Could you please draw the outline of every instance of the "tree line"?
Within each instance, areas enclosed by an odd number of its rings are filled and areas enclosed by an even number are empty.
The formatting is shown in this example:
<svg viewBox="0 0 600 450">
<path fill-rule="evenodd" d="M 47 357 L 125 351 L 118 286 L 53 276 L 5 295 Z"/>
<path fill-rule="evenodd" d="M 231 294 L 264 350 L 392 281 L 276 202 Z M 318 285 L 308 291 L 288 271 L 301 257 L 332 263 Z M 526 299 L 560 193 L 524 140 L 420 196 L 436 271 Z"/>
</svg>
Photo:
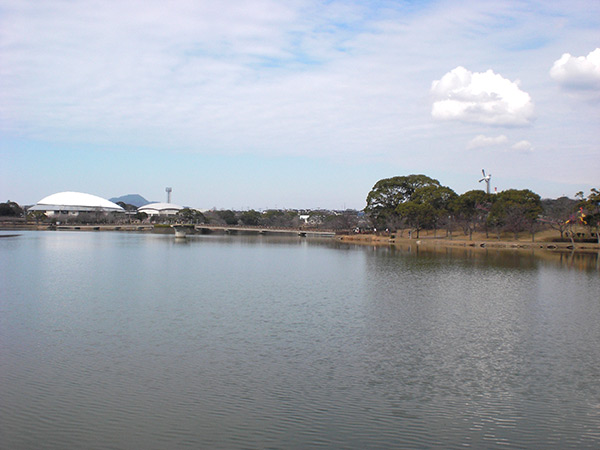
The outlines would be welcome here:
<svg viewBox="0 0 600 450">
<path fill-rule="evenodd" d="M 285 210 L 249 211 L 215 210 L 202 212 L 187 207 L 174 216 L 158 216 L 150 217 L 140 212 L 115 220 L 165 222 L 207 223 L 233 225 L 325 228 L 343 232 L 372 228 L 402 233 L 406 230 L 418 237 L 421 230 L 433 230 L 434 234 L 443 229 L 450 235 L 459 229 L 472 240 L 473 232 L 480 231 L 498 236 L 502 233 L 512 233 L 515 237 L 526 230 L 534 240 L 536 232 L 544 228 L 549 228 L 559 231 L 561 239 L 576 239 L 588 234 L 600 243 L 600 190 L 593 188 L 587 196 L 582 192 L 576 193 L 575 198 L 541 199 L 539 195 L 527 189 L 511 189 L 494 194 L 488 194 L 482 190 L 472 190 L 459 195 L 437 180 L 421 174 L 380 179 L 368 194 L 364 213 L 356 210 L 337 211 L 317 210 Z M 10 218 L 24 217 L 25 211 L 15 202 L 0 203 L 0 216 Z M 98 217 L 83 214 L 74 218 L 67 216 L 64 220 L 98 222 Z M 28 218 L 37 222 L 50 220 L 41 212 L 29 213 Z M 118 203 L 131 213 L 137 210 L 136 206 Z M 52 220 L 63 220 L 59 217 Z"/>
<path fill-rule="evenodd" d="M 517 238 L 519 233 L 526 231 L 534 238 L 537 231 L 545 227 L 558 230 L 563 238 L 573 239 L 577 234 L 579 229 L 587 228 L 590 234 L 600 240 L 598 233 L 600 226 L 600 191 L 594 188 L 586 198 L 582 191 L 577 194 L 575 200 L 564 197 L 555 200 L 549 199 L 542 200 L 539 195 L 528 189 L 511 189 L 494 194 L 489 194 L 482 190 L 472 190 L 459 195 L 447 186 L 442 186 L 439 181 L 422 174 L 415 174 L 382 179 L 377 182 L 367 196 L 365 210 L 375 229 L 402 230 L 407 229 L 418 237 L 420 231 L 425 229 L 437 231 L 443 228 L 450 234 L 456 227 L 471 239 L 474 231 L 484 231 L 488 237 L 491 232 L 499 237 L 502 232 L 512 233 Z"/>
<path fill-rule="evenodd" d="M 357 226 L 359 220 L 359 212 L 354 210 L 340 211 L 314 210 L 307 211 L 271 209 L 264 211 L 248 210 L 244 211 L 224 210 L 212 210 L 203 212 L 187 209 L 178 212 L 174 219 L 189 223 L 206 223 L 222 225 L 237 225 L 294 228 L 306 227 L 339 230 L 350 230 Z"/>
<path fill-rule="evenodd" d="M 42 211 L 27 212 L 15 202 L 9 201 L 0 204 L 0 217 L 7 219 L 28 220 L 37 223 L 57 223 L 84 224 L 109 223 L 135 223 L 168 224 L 182 223 L 197 224 L 232 225 L 271 227 L 325 229 L 347 232 L 360 226 L 364 228 L 368 226 L 362 212 L 350 209 L 345 211 L 278 209 L 271 209 L 263 211 L 250 210 L 238 211 L 227 209 L 202 211 L 187 207 L 172 215 L 157 215 L 151 216 L 144 212 L 140 212 L 136 206 L 120 201 L 116 203 L 128 213 L 126 215 L 118 214 L 105 214 L 80 212 L 76 215 L 66 214 L 56 214 L 50 217 Z"/>
</svg>

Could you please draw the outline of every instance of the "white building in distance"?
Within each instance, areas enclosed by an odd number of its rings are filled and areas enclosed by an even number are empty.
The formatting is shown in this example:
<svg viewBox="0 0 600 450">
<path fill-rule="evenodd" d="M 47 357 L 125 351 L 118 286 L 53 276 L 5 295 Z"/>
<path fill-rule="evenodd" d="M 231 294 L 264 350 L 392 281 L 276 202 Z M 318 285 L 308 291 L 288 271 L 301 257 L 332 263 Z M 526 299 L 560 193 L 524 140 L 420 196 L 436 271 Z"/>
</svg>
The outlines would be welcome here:
<svg viewBox="0 0 600 450">
<path fill-rule="evenodd" d="M 48 217 L 61 215 L 77 217 L 82 213 L 92 213 L 106 215 L 113 213 L 125 213 L 125 210 L 120 206 L 110 201 L 97 196 L 85 193 L 75 192 L 62 192 L 50 195 L 42 199 L 35 205 L 29 208 L 28 211 L 43 211 Z"/>
<path fill-rule="evenodd" d="M 147 214 L 150 216 L 167 216 L 176 215 L 183 207 L 175 204 L 169 203 L 162 203 L 151 203 L 138 208 L 137 212 L 142 212 Z"/>
</svg>

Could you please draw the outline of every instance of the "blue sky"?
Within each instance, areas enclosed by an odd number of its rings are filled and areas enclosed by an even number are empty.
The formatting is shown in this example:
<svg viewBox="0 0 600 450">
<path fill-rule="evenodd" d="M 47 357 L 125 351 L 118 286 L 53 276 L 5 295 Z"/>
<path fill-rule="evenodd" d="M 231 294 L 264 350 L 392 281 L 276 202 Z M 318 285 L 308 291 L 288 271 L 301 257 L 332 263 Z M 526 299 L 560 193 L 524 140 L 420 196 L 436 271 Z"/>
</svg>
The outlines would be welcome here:
<svg viewBox="0 0 600 450">
<path fill-rule="evenodd" d="M 600 185 L 600 1 L 490 1 L 287 1 L 255 0 L 218 2 L 181 0 L 171 2 L 118 0 L 29 2 L 0 0 L 0 200 L 31 204 L 57 191 L 80 191 L 108 198 L 137 192 L 150 200 L 166 200 L 165 186 L 173 187 L 172 202 L 199 208 L 363 208 L 368 192 L 380 178 L 417 173 L 430 175 L 459 193 L 478 188 L 482 168 L 491 173 L 493 188 L 529 188 L 544 197 L 572 196 Z"/>
</svg>

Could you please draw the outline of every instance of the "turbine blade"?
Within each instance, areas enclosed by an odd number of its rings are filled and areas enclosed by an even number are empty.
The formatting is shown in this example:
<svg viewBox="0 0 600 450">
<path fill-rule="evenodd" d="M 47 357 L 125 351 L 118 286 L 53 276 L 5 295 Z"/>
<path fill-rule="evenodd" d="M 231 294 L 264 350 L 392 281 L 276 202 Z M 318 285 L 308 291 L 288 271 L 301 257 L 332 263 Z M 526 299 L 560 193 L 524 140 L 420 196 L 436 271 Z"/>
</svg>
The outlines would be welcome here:
<svg viewBox="0 0 600 450">
<path fill-rule="evenodd" d="M 485 173 L 484 169 L 482 169 L 482 173 L 484 177 L 486 176 Z"/>
</svg>

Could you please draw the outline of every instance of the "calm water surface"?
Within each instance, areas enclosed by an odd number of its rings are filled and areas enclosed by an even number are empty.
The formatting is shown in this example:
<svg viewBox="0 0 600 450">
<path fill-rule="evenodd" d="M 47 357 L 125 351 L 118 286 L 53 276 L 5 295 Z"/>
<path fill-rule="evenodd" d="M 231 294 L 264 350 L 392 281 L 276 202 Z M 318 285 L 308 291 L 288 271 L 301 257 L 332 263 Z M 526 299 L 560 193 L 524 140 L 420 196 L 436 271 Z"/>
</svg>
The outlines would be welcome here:
<svg viewBox="0 0 600 450">
<path fill-rule="evenodd" d="M 201 236 L 178 243 L 172 236 L 101 232 L 21 232 L 19 236 L 0 239 L 0 441 L 2 449 L 349 448 L 600 448 L 600 280 L 597 255 L 539 257 L 530 253 L 451 250 L 436 254 L 413 248 L 397 249 L 347 246 L 332 241 L 295 238 Z"/>
</svg>

